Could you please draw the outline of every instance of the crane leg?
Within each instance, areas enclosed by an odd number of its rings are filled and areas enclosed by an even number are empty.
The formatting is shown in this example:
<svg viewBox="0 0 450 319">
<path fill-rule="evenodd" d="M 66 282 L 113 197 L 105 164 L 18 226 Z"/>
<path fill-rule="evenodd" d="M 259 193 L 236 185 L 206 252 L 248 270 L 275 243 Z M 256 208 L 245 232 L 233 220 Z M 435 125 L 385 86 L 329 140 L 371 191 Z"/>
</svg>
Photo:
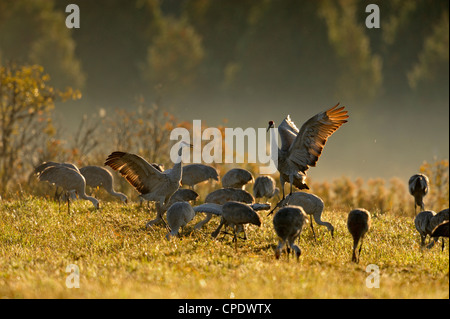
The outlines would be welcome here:
<svg viewBox="0 0 450 319">
<path fill-rule="evenodd" d="M 315 241 L 317 241 L 314 229 L 313 224 L 312 216 L 310 216 L 310 223 L 312 231 L 314 238 Z"/>
</svg>

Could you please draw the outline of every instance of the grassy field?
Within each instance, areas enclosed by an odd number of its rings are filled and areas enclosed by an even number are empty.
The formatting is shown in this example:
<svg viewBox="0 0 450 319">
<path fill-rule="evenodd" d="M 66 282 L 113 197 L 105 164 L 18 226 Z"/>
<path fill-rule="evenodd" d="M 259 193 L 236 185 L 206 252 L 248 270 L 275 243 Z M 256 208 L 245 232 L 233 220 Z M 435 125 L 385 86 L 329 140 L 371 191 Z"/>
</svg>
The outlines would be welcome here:
<svg viewBox="0 0 450 319">
<path fill-rule="evenodd" d="M 298 263 L 292 257 L 288 260 L 284 254 L 280 260 L 275 260 L 273 250 L 277 242 L 271 219 L 261 212 L 263 223 L 260 228 L 252 225 L 247 228 L 247 241 L 239 241 L 237 251 L 229 236 L 220 235 L 216 241 L 209 236 L 219 222 L 215 218 L 200 231 L 192 231 L 192 225 L 204 216 L 197 216 L 180 237 L 167 241 L 164 237 L 167 232 L 165 228 L 157 226 L 150 230 L 145 229 L 145 223 L 155 215 L 135 204 L 124 205 L 114 202 L 102 202 L 101 211 L 94 210 L 90 202 L 78 201 L 72 204 L 72 213 L 68 216 L 66 207 L 62 205 L 60 213 L 57 202 L 25 195 L 22 199 L 0 201 L 0 298 L 252 298 L 449 298 L 449 260 L 448 239 L 443 253 L 440 243 L 428 251 L 419 249 L 419 236 L 414 227 L 412 218 L 385 214 L 373 217 L 372 227 L 366 238 L 359 265 L 351 262 L 351 238 L 346 228 L 347 211 L 324 211 L 323 218 L 336 226 L 334 240 L 324 227 L 315 226 L 317 242 L 313 239 L 309 225 L 303 229 L 299 244 L 302 254 Z M 72 264 L 79 267 L 80 288 L 66 288 L 66 267 Z M 365 269 L 371 263 L 380 268 L 380 288 L 368 288 L 365 281 L 370 274 Z"/>
</svg>

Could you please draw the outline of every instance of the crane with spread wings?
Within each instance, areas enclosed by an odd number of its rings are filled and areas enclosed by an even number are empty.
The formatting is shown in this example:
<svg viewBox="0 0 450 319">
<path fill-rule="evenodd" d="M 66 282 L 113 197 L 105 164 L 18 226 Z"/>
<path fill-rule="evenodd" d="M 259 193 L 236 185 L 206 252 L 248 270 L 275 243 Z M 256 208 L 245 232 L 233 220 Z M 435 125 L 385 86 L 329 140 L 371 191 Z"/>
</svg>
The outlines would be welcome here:
<svg viewBox="0 0 450 319">
<path fill-rule="evenodd" d="M 284 185 L 288 181 L 290 184 L 290 193 L 292 193 L 293 185 L 300 189 L 310 189 L 305 182 L 306 176 L 306 172 L 311 166 L 314 167 L 320 156 L 327 140 L 340 126 L 347 122 L 348 115 L 344 107 L 338 107 L 339 103 L 333 107 L 317 114 L 304 123 L 300 130 L 296 126 L 288 115 L 277 128 L 281 139 L 281 148 L 278 148 L 278 162 L 277 168 L 280 174 L 280 181 L 284 200 L 285 196 Z M 276 133 L 274 129 L 274 122 L 270 121 L 267 131 L 271 130 L 272 138 L 273 142 L 277 140 Z"/>
</svg>

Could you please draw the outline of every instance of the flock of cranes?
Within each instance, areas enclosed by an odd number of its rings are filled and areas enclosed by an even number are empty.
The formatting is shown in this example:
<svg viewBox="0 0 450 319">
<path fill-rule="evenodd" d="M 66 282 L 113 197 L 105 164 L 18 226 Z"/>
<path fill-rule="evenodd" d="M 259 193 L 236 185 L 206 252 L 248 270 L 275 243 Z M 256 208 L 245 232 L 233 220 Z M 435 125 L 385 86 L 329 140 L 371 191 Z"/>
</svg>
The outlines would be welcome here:
<svg viewBox="0 0 450 319">
<path fill-rule="evenodd" d="M 208 194 L 201 205 L 191 206 L 190 201 L 196 201 L 198 195 L 194 189 L 196 184 L 209 180 L 219 181 L 219 174 L 215 168 L 202 164 L 182 165 L 182 152 L 193 146 L 181 141 L 177 159 L 172 168 L 166 170 L 160 165 L 148 162 L 139 155 L 118 151 L 112 152 L 103 164 L 120 173 L 137 191 L 141 200 L 155 202 L 156 217 L 145 225 L 151 227 L 161 222 L 165 224 L 169 230 L 166 239 L 178 235 L 184 226 L 191 222 L 197 213 L 205 213 L 206 217 L 195 225 L 193 229 L 200 229 L 215 216 L 220 216 L 219 226 L 211 235 L 216 239 L 224 226 L 232 228 L 233 241 L 237 244 L 238 234 L 242 232 L 246 239 L 245 224 L 261 225 L 261 219 L 257 212 L 261 210 L 270 210 L 270 204 L 255 202 L 259 199 L 268 199 L 279 195 L 280 191 L 276 186 L 276 180 L 270 176 L 260 176 L 255 179 L 249 171 L 239 168 L 230 169 L 222 178 L 221 182 L 223 187 Z M 278 153 L 278 167 L 282 197 L 268 215 L 277 210 L 273 218 L 273 227 L 280 241 L 275 249 L 275 256 L 278 260 L 284 248 L 286 248 L 288 259 L 291 249 L 298 261 L 302 251 L 295 243 L 309 217 L 313 235 L 316 240 L 312 219 L 319 225 L 326 227 L 334 239 L 334 225 L 321 219 L 325 204 L 318 196 L 305 192 L 293 192 L 293 187 L 300 189 L 309 189 L 305 181 L 307 168 L 316 165 L 328 138 L 347 121 L 348 115 L 346 109 L 337 105 L 310 118 L 299 130 L 288 115 L 278 127 L 282 143 Z M 105 168 L 97 166 L 88 166 L 78 169 L 74 164 L 66 163 L 45 162 L 34 170 L 39 180 L 49 182 L 64 190 L 70 214 L 70 199 L 76 193 L 79 198 L 91 201 L 95 208 L 99 209 L 99 201 L 93 197 L 86 194 L 86 185 L 95 188 L 102 186 L 109 193 L 124 202 L 128 202 L 127 196 L 113 189 L 113 175 Z M 436 214 L 430 211 L 424 211 L 423 197 L 428 193 L 428 178 L 422 174 L 416 174 L 409 180 L 409 190 L 415 201 L 415 210 L 417 205 L 423 211 L 416 216 L 415 225 L 420 234 L 422 247 L 428 234 L 433 240 L 429 247 L 440 237 L 448 237 L 448 210 Z M 363 238 L 370 228 L 371 218 L 369 211 L 361 208 L 352 210 L 348 215 L 347 226 L 354 242 L 352 253 L 352 262 L 359 262 Z M 254 181 L 253 196 L 245 190 L 245 185 Z M 290 192 L 286 197 L 284 187 L 285 182 L 290 184 Z M 274 122 L 270 120 L 268 130 L 274 129 Z M 190 189 L 180 188 L 183 184 Z M 163 219 L 166 212 L 167 223 Z"/>
</svg>

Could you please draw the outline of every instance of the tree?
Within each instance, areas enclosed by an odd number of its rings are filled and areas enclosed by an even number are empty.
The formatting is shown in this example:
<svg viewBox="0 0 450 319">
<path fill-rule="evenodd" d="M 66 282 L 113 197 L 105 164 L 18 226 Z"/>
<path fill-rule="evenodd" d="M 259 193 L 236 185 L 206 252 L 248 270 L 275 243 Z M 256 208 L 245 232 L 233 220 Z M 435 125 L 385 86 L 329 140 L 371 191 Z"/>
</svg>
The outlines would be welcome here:
<svg viewBox="0 0 450 319">
<path fill-rule="evenodd" d="M 51 84 L 56 88 L 75 87 L 81 89 L 85 80 L 85 76 L 81 68 L 81 63 L 75 54 L 75 44 L 70 31 L 65 25 L 65 12 L 61 10 L 55 10 L 53 0 L 26 0 L 8 1 L 0 0 L 0 50 L 3 61 L 13 60 L 21 64 L 38 64 L 43 66 L 52 76 Z"/>
<path fill-rule="evenodd" d="M 62 91 L 57 90 L 48 84 L 50 77 L 44 71 L 43 67 L 38 65 L 22 66 L 11 63 L 0 67 L 0 193 L 5 193 L 12 182 L 18 182 L 30 168 L 33 156 L 39 155 L 36 150 L 40 147 L 42 135 L 49 137 L 53 135 L 54 131 L 50 116 L 56 101 L 60 100 L 64 101 L 70 98 L 75 99 L 81 96 L 80 92 L 69 89 Z"/>
</svg>

